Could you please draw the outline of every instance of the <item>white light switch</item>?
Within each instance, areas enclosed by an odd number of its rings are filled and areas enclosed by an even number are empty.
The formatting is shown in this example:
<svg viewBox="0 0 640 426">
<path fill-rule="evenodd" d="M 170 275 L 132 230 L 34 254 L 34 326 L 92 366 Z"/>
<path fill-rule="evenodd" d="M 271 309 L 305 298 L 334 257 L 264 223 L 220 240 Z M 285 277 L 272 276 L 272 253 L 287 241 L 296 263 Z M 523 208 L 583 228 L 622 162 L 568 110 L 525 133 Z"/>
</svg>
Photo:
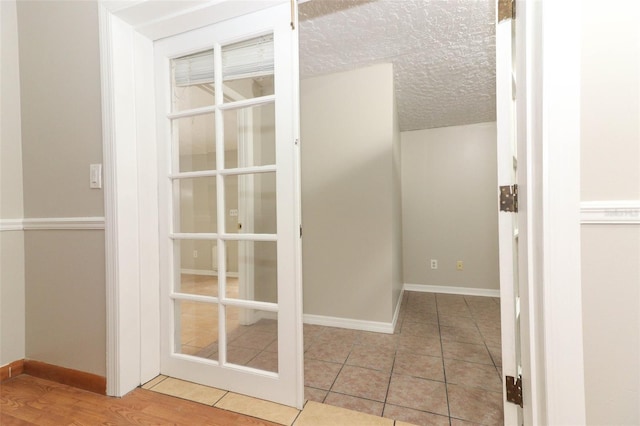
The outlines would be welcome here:
<svg viewBox="0 0 640 426">
<path fill-rule="evenodd" d="M 233 217 L 237 217 L 238 215 L 238 209 L 230 209 L 229 212 L 230 216 Z"/>
<path fill-rule="evenodd" d="M 102 164 L 90 164 L 90 188 L 95 188 L 97 189 L 102 188 Z"/>
</svg>

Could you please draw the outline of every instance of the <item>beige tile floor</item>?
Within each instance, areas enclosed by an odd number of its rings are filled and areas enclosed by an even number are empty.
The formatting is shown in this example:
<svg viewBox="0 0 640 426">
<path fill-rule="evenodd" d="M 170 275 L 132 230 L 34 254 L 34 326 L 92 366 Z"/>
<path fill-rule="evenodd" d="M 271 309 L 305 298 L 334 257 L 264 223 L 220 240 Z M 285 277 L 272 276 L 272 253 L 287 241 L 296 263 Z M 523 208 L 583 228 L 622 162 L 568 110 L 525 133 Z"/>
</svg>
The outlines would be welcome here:
<svg viewBox="0 0 640 426">
<path fill-rule="evenodd" d="M 482 424 L 490 425 L 502 424 L 500 313 L 499 299 L 493 298 L 410 292 L 405 292 L 395 333 L 391 335 L 351 330 L 305 325 L 305 399 L 419 425 Z"/>
<path fill-rule="evenodd" d="M 304 409 L 300 411 L 294 408 L 197 384 L 165 376 L 159 376 L 142 386 L 143 388 L 175 397 L 186 399 L 215 407 L 287 426 L 340 426 L 344 425 L 355 426 L 410 426 L 410 424 L 361 412 L 311 401 L 306 401 Z"/>
<path fill-rule="evenodd" d="M 404 293 L 395 334 L 383 334 L 305 324 L 305 399 L 314 403 L 305 407 L 313 408 L 312 414 L 299 414 L 296 425 L 329 424 L 327 418 L 321 423 L 314 423 L 319 413 L 329 416 L 355 415 L 325 407 L 331 406 L 355 411 L 366 416 L 363 424 L 373 424 L 370 416 L 376 416 L 378 423 L 387 419 L 396 419 L 396 425 L 406 422 L 417 425 L 502 424 L 502 403 L 500 361 L 500 319 L 499 300 L 492 298 L 409 292 Z M 276 321 L 263 319 L 251 326 L 243 326 L 238 319 L 242 313 L 235 313 L 228 322 L 229 342 L 229 359 L 234 363 L 277 372 L 277 346 Z M 216 332 L 202 336 L 190 333 L 182 342 L 183 352 L 216 359 Z M 203 322 L 212 325 L 215 321 L 211 311 L 196 306 L 182 310 L 182 322 L 195 332 Z M 171 393 L 176 379 L 165 379 L 157 383 L 149 383 L 148 388 L 184 398 L 197 400 L 186 394 Z M 227 397 L 214 392 L 214 396 L 200 397 L 201 390 L 189 386 L 189 391 L 199 398 L 210 398 L 198 401 L 211 405 L 229 407 L 223 400 Z M 292 424 L 254 413 L 238 412 L 284 424 Z M 201 282 L 208 286 L 213 284 L 210 278 Z M 247 404 L 252 407 L 261 405 Z"/>
</svg>

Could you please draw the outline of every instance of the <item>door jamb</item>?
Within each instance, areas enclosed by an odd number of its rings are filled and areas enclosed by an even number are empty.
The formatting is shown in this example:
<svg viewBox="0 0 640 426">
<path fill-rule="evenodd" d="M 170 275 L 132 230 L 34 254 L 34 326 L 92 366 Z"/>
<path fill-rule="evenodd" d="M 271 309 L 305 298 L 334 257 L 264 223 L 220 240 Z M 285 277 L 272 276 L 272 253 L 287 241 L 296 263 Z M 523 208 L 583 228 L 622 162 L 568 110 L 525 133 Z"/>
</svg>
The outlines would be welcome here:
<svg viewBox="0 0 640 426">
<path fill-rule="evenodd" d="M 520 0 L 516 10 L 519 25 L 525 25 L 524 49 L 518 46 L 525 53 L 517 58 L 518 69 L 526 74 L 525 105 L 518 105 L 518 114 L 525 113 L 527 190 L 520 194 L 529 219 L 525 229 L 520 229 L 520 236 L 526 233 L 528 249 L 526 287 L 529 297 L 529 305 L 522 308 L 528 311 L 529 340 L 523 343 L 523 356 L 529 356 L 530 376 L 524 384 L 525 397 L 524 424 L 586 424 L 582 327 L 580 219 L 580 47 L 581 38 L 580 0 L 569 0 L 551 5 L 548 1 Z"/>
<path fill-rule="evenodd" d="M 539 406 L 545 410 L 534 424 L 586 424 L 582 324 L 580 210 L 580 119 L 581 107 L 580 86 L 581 64 L 581 0 L 570 0 L 552 3 L 527 0 L 525 4 L 527 23 L 533 27 L 527 57 L 527 74 L 532 77 L 528 91 L 528 133 L 529 147 L 534 158 L 531 173 L 538 184 L 536 193 L 532 194 L 532 203 L 537 213 L 536 222 L 532 224 L 534 232 L 532 246 L 537 252 L 532 259 L 533 274 L 530 289 L 535 304 L 529 308 L 542 319 L 537 330 L 538 336 L 530 342 L 532 363 L 539 363 L 537 377 L 532 377 L 533 394 L 539 397 Z"/>
<path fill-rule="evenodd" d="M 154 161 L 144 161 L 145 158 L 156 158 L 155 139 L 155 92 L 152 79 L 143 77 L 153 74 L 153 41 L 142 35 L 101 3 L 99 7 L 103 126 L 103 156 L 105 180 L 105 253 L 107 304 L 107 396 L 122 396 L 140 384 L 149 380 L 159 373 L 159 294 L 154 304 L 152 298 L 141 298 L 142 294 L 154 295 L 159 292 L 149 289 L 159 278 L 158 231 L 158 209 L 146 209 L 142 218 L 141 206 L 157 206 L 157 167 Z"/>
</svg>

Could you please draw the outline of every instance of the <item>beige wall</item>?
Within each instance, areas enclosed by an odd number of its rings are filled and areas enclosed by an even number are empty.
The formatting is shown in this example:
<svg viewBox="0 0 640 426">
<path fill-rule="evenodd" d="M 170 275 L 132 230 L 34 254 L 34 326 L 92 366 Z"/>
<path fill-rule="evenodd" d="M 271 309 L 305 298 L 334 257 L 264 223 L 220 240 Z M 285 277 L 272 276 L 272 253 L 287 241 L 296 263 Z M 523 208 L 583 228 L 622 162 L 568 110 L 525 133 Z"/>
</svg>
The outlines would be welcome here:
<svg viewBox="0 0 640 426">
<path fill-rule="evenodd" d="M 0 140 L 1 144 L 0 159 L 0 219 L 23 218 L 22 154 L 21 150 L 20 105 L 20 86 L 17 25 L 16 4 L 14 0 L 0 2 L 1 8 L 1 59 L 0 82 L 2 91 L 0 101 Z"/>
<path fill-rule="evenodd" d="M 592 425 L 640 425 L 639 391 L 640 373 L 640 294 L 639 290 L 640 276 L 640 225 L 583 225 L 582 237 L 583 328 L 587 424 Z"/>
<path fill-rule="evenodd" d="M 88 183 L 89 164 L 102 162 L 102 142 L 99 52 L 97 2 L 29 1 L 18 3 L 22 112 L 24 188 L 25 217 L 50 217 L 103 216 L 103 191 L 90 189 Z"/>
<path fill-rule="evenodd" d="M 12 0 L 0 2 L 0 50 L 2 54 L 0 60 L 0 226 L 4 219 L 22 219 L 23 213 L 22 165 L 20 115 L 19 68 L 16 3 Z M 0 231 L 0 366 L 25 357 L 25 320 L 24 237 L 22 231 Z"/>
<path fill-rule="evenodd" d="M 496 128 L 495 123 L 476 124 L 406 132 L 402 132 L 402 162 L 404 279 L 406 283 L 441 286 L 464 287 L 495 290 L 499 288 L 497 210 L 497 185 Z M 438 259 L 438 270 L 430 270 L 430 259 Z M 456 263 L 459 259 L 464 262 L 464 271 L 456 271 Z"/>
<path fill-rule="evenodd" d="M 629 1 L 623 2 L 621 8 L 611 8 L 596 0 L 588 0 L 582 4 L 582 34 L 581 185 L 583 201 L 623 200 L 640 200 L 640 29 L 637 24 L 640 20 L 640 3 Z M 640 425 L 640 271 L 640 225 L 592 225 L 584 224 L 582 228 L 582 276 L 584 353 L 587 423 L 591 425 Z"/>
<path fill-rule="evenodd" d="M 24 240 L 23 231 L 0 231 L 0 366 L 25 358 L 25 293 Z"/>
<path fill-rule="evenodd" d="M 71 231 L 26 231 L 25 236 L 25 248 L 27 292 L 26 326 L 27 330 L 26 348 L 27 358 L 101 375 L 106 375 L 106 311 L 104 279 L 105 275 L 104 252 L 104 236 L 103 232 L 75 230 Z"/>
<path fill-rule="evenodd" d="M 96 2 L 22 1 L 18 3 L 18 25 L 20 56 L 23 171 L 24 179 L 24 215 L 28 218 L 45 218 L 103 216 L 103 191 L 89 189 L 88 175 L 89 163 L 102 163 L 101 107 L 98 26 L 98 8 Z M 103 375 L 106 371 L 104 237 L 103 231 L 25 231 L 26 295 L 26 357 L 66 367 Z"/>
<path fill-rule="evenodd" d="M 301 81 L 302 220 L 304 228 L 303 253 L 304 312 L 308 314 L 384 322 L 391 322 L 392 316 L 393 178 L 393 70 L 389 63 L 366 68 L 308 79 Z"/>
</svg>

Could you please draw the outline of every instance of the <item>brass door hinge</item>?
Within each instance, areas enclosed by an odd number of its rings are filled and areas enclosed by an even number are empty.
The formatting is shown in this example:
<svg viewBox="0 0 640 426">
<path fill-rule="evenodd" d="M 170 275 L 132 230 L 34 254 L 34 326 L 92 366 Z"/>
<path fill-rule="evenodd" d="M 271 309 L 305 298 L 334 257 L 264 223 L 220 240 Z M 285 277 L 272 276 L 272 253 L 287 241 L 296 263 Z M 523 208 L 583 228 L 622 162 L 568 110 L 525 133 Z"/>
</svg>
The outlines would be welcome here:
<svg viewBox="0 0 640 426">
<path fill-rule="evenodd" d="M 515 19 L 516 0 L 498 0 L 498 23 L 506 19 Z"/>
<path fill-rule="evenodd" d="M 507 401 L 523 407 L 522 381 L 522 377 L 520 374 L 516 380 L 513 376 L 505 376 L 506 395 Z"/>
<path fill-rule="evenodd" d="M 509 186 L 500 186 L 500 212 L 518 212 L 518 188 L 517 184 Z"/>
</svg>

